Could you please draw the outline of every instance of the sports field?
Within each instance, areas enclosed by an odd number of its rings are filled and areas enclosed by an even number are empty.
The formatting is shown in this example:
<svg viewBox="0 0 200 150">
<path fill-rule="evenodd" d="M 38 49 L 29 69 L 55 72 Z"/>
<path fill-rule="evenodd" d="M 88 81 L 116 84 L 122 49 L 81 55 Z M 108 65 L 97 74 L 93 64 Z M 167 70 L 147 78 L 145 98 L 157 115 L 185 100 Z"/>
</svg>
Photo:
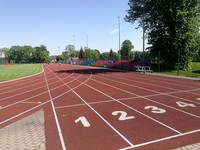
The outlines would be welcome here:
<svg viewBox="0 0 200 150">
<path fill-rule="evenodd" d="M 25 149 L 31 149 L 64 150 L 68 149 L 73 150 L 115 150 L 119 149 L 123 150 L 136 149 L 168 150 L 200 142 L 200 81 L 149 74 L 144 74 L 118 71 L 88 67 L 68 65 L 51 64 L 43 66 L 44 70 L 43 72 L 34 76 L 9 82 L 0 82 L 0 145 L 2 149 L 19 149 L 22 147 Z"/>
<path fill-rule="evenodd" d="M 19 65 L 16 64 L 12 65 L 0 65 L 0 81 L 7 80 L 11 80 L 19 78 L 21 78 L 32 75 L 36 74 L 42 71 L 42 69 L 41 64 L 23 64 Z"/>
</svg>

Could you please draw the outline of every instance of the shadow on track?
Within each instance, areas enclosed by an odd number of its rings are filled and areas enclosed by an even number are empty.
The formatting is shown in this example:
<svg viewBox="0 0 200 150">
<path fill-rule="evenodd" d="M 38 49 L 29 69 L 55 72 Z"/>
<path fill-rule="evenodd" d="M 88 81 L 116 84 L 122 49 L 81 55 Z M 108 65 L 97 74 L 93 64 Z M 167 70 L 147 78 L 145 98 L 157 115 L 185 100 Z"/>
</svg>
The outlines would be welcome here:
<svg viewBox="0 0 200 150">
<path fill-rule="evenodd" d="M 126 73 L 127 71 L 114 70 L 106 69 L 97 69 L 99 68 L 95 69 L 83 68 L 84 69 L 80 69 L 66 70 L 68 69 L 56 71 L 56 73 L 70 73 L 83 74 L 81 73 L 86 74 L 100 74 L 113 73 L 117 73 L 115 72 L 120 73 Z"/>
</svg>

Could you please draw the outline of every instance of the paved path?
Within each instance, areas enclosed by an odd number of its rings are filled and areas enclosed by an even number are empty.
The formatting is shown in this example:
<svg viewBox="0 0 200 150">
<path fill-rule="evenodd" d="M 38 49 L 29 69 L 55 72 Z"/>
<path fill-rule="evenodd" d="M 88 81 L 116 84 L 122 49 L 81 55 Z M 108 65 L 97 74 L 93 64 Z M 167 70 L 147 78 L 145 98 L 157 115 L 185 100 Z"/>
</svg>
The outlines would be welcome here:
<svg viewBox="0 0 200 150">
<path fill-rule="evenodd" d="M 39 111 L 34 113 L 20 120 L 1 129 L 0 130 L 0 149 L 3 150 L 45 150 L 45 141 L 44 122 L 44 111 L 42 110 Z"/>
</svg>

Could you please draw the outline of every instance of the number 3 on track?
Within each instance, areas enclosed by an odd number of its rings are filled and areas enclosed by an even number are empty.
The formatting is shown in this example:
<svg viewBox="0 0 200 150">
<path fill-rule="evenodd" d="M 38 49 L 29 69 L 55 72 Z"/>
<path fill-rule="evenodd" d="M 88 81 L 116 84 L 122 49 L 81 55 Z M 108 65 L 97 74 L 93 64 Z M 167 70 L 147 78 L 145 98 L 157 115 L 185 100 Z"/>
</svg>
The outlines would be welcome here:
<svg viewBox="0 0 200 150">
<path fill-rule="evenodd" d="M 165 109 L 159 108 L 155 106 L 146 106 L 145 109 L 151 109 L 151 112 L 154 113 L 165 113 L 167 111 Z"/>
</svg>

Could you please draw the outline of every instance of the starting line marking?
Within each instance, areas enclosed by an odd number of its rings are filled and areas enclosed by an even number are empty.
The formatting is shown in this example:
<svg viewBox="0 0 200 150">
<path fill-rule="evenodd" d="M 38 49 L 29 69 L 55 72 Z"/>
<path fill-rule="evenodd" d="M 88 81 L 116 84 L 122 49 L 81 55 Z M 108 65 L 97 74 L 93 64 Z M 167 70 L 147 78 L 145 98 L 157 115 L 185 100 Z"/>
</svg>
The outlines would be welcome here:
<svg viewBox="0 0 200 150">
<path fill-rule="evenodd" d="M 43 102 L 20 102 L 23 103 L 28 103 L 37 104 L 41 104 Z"/>
<path fill-rule="evenodd" d="M 196 99 L 200 101 L 200 98 L 198 98 Z"/>
<path fill-rule="evenodd" d="M 138 147 L 145 146 L 146 145 L 155 143 L 167 140 L 176 138 L 184 136 L 195 133 L 200 132 L 200 129 L 192 131 L 191 131 L 184 133 L 171 136 L 159 139 L 147 142 L 143 143 L 128 147 L 120 149 L 118 150 L 127 150 Z"/>
</svg>

